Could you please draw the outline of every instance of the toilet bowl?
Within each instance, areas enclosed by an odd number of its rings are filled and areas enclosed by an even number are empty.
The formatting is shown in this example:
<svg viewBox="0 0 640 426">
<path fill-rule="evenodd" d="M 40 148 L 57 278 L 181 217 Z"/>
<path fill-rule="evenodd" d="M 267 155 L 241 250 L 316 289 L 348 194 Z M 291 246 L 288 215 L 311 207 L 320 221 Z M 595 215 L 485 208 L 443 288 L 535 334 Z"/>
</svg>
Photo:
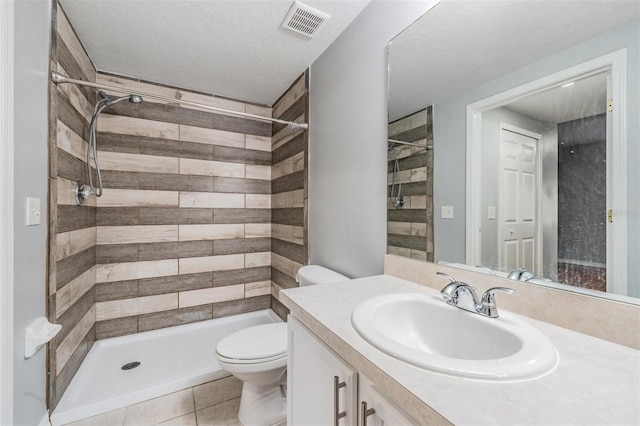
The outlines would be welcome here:
<svg viewBox="0 0 640 426">
<path fill-rule="evenodd" d="M 221 367 L 243 382 L 238 419 L 244 426 L 266 426 L 279 423 L 286 419 L 286 386 L 287 342 L 288 336 L 286 323 L 274 323 L 250 327 L 227 336 L 218 343 L 216 350 L 216 356 Z M 309 265 L 299 269 L 296 280 L 303 286 L 350 280 L 345 276 L 317 265 Z"/>
<path fill-rule="evenodd" d="M 238 417 L 241 423 L 246 426 L 274 424 L 286 418 L 286 394 L 283 387 L 286 383 L 287 347 L 287 323 L 275 323 L 251 327 L 232 334 L 221 340 L 218 344 L 216 350 L 217 359 L 221 367 L 243 382 L 242 392 Z"/>
</svg>

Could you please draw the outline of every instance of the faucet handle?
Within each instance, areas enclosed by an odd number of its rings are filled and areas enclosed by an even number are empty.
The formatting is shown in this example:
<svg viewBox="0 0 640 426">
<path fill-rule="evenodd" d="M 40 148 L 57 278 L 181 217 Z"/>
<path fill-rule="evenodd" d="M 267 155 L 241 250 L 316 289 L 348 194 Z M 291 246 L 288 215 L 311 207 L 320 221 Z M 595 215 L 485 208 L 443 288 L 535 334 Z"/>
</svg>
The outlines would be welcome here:
<svg viewBox="0 0 640 426">
<path fill-rule="evenodd" d="M 532 273 L 525 268 L 519 268 L 510 272 L 507 278 L 514 280 L 525 281 L 534 277 L 533 273 Z"/>
<path fill-rule="evenodd" d="M 436 272 L 436 275 L 441 276 L 441 277 L 449 279 L 451 283 L 454 283 L 458 281 L 454 279 L 454 278 L 447 274 L 442 272 Z"/>
<path fill-rule="evenodd" d="M 445 286 L 441 291 L 441 293 L 445 301 L 450 302 L 456 297 L 456 293 L 457 289 L 462 283 L 460 283 L 448 274 L 441 272 L 436 272 L 436 275 L 450 280 L 450 283 Z"/>
<path fill-rule="evenodd" d="M 515 290 L 511 288 L 505 287 L 494 287 L 487 290 L 483 295 L 481 301 L 482 308 L 485 314 L 491 318 L 495 318 L 499 316 L 495 302 L 495 291 L 502 291 L 511 294 L 515 292 Z"/>
<path fill-rule="evenodd" d="M 467 283 L 456 280 L 447 274 L 441 272 L 437 272 L 436 275 L 446 278 L 450 280 L 450 283 L 445 286 L 441 291 L 442 297 L 448 303 L 460 307 L 459 304 L 462 299 L 468 306 L 463 309 L 471 310 L 478 306 L 478 299 L 474 288 Z"/>
</svg>

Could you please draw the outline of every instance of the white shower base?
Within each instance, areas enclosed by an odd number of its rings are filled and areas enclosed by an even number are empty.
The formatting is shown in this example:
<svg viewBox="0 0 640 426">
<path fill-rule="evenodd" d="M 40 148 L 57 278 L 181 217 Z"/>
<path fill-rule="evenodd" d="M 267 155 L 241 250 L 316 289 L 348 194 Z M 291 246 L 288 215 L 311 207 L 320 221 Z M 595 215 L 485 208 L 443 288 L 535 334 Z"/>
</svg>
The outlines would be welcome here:
<svg viewBox="0 0 640 426">
<path fill-rule="evenodd" d="M 236 331 L 256 325 L 282 321 L 273 311 L 269 309 L 130 335 L 96 341 L 51 416 L 52 425 L 56 426 L 89 417 L 228 376 L 227 372 L 221 369 L 215 355 L 217 343 L 226 336 Z M 120 368 L 125 364 L 136 361 L 142 363 L 136 368 L 124 371 Z"/>
</svg>

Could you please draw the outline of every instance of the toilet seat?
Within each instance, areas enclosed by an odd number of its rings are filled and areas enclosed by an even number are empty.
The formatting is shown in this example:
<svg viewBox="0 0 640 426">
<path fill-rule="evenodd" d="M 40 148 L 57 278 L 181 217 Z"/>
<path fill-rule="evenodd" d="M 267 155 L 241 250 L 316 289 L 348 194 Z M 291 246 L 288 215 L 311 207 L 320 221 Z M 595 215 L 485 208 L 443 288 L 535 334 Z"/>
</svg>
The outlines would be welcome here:
<svg viewBox="0 0 640 426">
<path fill-rule="evenodd" d="M 224 363 L 238 366 L 238 368 L 243 365 L 249 366 L 253 365 L 255 366 L 260 365 L 262 369 L 272 364 L 272 368 L 276 368 L 280 366 L 280 364 L 286 365 L 287 353 L 285 353 L 278 356 L 267 358 L 246 360 L 240 359 L 228 358 L 224 357 L 216 353 L 217 359 L 220 363 Z"/>
<path fill-rule="evenodd" d="M 286 323 L 273 323 L 250 327 L 232 334 L 222 339 L 217 345 L 216 352 L 217 358 L 227 363 L 240 364 L 251 364 L 268 362 L 280 359 L 287 356 L 287 327 Z"/>
</svg>

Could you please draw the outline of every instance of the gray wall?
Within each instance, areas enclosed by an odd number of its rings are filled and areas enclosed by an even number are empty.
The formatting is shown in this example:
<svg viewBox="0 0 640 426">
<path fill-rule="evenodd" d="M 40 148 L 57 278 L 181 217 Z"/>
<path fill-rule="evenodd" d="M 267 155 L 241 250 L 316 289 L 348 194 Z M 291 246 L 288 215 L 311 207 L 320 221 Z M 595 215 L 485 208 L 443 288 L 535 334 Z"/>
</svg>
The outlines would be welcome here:
<svg viewBox="0 0 640 426">
<path fill-rule="evenodd" d="M 51 5 L 49 1 L 31 1 L 21 0 L 15 2 L 15 62 L 14 66 L 15 80 L 14 117 L 15 128 L 14 175 L 15 180 L 14 217 L 14 276 L 14 425 L 36 425 L 46 413 L 45 402 L 45 351 L 41 350 L 29 360 L 24 360 L 24 334 L 26 326 L 37 317 L 45 316 L 45 300 L 47 224 L 47 147 L 48 77 L 51 18 Z M 36 197 L 41 199 L 41 225 L 25 227 L 25 197 Z"/>
<path fill-rule="evenodd" d="M 454 262 L 465 262 L 465 171 L 466 105 L 553 73 L 623 48 L 628 48 L 627 90 L 628 188 L 628 236 L 640 236 L 640 168 L 632 167 L 640 161 L 640 120 L 640 58 L 639 54 L 640 30 L 637 21 L 619 29 L 595 38 L 566 51 L 549 57 L 525 67 L 500 79 L 491 81 L 451 98 L 434 106 L 434 211 L 438 213 L 441 205 L 454 205 L 454 220 L 442 220 L 437 213 L 434 222 L 435 248 L 435 260 L 446 260 Z M 632 237 L 628 238 L 628 279 L 630 296 L 640 296 L 640 243 L 640 239 Z"/>
<path fill-rule="evenodd" d="M 382 273 L 386 242 L 386 171 L 387 149 L 386 145 L 387 123 L 387 43 L 422 14 L 429 7 L 426 2 L 410 1 L 397 2 L 373 0 L 349 27 L 312 65 L 310 74 L 309 225 L 309 263 L 321 264 L 352 277 L 359 277 Z"/>
</svg>

